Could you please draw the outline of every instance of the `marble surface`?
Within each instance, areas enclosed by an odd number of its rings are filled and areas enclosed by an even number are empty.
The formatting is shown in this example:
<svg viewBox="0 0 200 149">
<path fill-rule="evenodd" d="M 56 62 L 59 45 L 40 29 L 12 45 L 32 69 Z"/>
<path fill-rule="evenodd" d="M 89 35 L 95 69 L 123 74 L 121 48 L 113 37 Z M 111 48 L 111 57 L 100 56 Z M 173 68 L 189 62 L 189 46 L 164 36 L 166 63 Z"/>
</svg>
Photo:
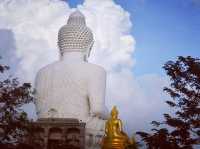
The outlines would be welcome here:
<svg viewBox="0 0 200 149">
<path fill-rule="evenodd" d="M 65 25 L 65 29 L 62 28 L 59 32 L 58 45 L 61 49 L 60 48 L 61 59 L 58 61 L 48 65 L 39 70 L 37 74 L 35 82 L 36 90 L 36 106 L 37 110 L 38 118 L 75 118 L 81 121 L 86 123 L 86 141 L 87 149 L 94 148 L 92 149 L 99 148 L 100 140 L 104 133 L 104 129 L 105 119 L 107 119 L 108 115 L 107 109 L 105 105 L 106 74 L 106 71 L 101 67 L 97 65 L 86 62 L 93 44 L 93 38 L 92 33 L 88 34 L 89 30 L 85 27 L 85 19 L 80 12 L 74 12 L 69 18 L 67 25 Z M 72 32 L 76 32 L 76 36 L 71 36 Z M 79 37 L 82 37 L 79 43 L 77 45 L 77 41 L 79 41 Z M 73 25 L 70 25 L 73 29 L 69 26 L 71 20 Z M 78 27 L 76 30 L 76 22 Z"/>
</svg>

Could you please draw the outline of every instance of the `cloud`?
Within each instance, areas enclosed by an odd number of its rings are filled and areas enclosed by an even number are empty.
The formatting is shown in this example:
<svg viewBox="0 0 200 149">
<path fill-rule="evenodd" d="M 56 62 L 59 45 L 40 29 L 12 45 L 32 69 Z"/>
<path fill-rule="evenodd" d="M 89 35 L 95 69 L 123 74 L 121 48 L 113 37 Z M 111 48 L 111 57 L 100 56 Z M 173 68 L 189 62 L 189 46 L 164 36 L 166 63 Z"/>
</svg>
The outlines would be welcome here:
<svg viewBox="0 0 200 149">
<path fill-rule="evenodd" d="M 77 6 L 82 11 L 86 17 L 86 21 L 88 25 L 94 33 L 95 41 L 94 47 L 89 60 L 104 67 L 107 71 L 107 93 L 106 102 L 110 109 L 114 105 L 118 106 L 120 110 L 122 119 L 124 120 L 127 125 L 127 129 L 130 133 L 134 130 L 143 129 L 148 122 L 152 120 L 151 118 L 158 118 L 160 113 L 159 112 L 165 108 L 159 105 L 164 102 L 160 100 L 165 96 L 162 93 L 161 89 L 166 83 L 166 79 L 156 75 L 146 75 L 138 78 L 134 77 L 133 72 L 135 61 L 133 55 L 135 48 L 135 40 L 130 32 L 132 28 L 132 23 L 130 19 L 130 14 L 112 0 L 85 0 L 83 4 Z M 12 31 L 12 37 L 15 40 L 11 40 L 6 44 L 15 44 L 15 48 L 13 56 L 16 60 L 18 64 L 16 67 L 16 74 L 25 81 L 33 82 L 37 71 L 42 67 L 54 61 L 59 59 L 59 51 L 57 47 L 57 32 L 62 25 L 66 23 L 68 15 L 73 11 L 66 2 L 57 0 L 4 0 L 0 2 L 0 29 Z M 1 35 L 0 38 L 4 38 Z"/>
<path fill-rule="evenodd" d="M 101 1 L 97 0 L 87 0 L 82 4 L 77 7 L 85 14 L 87 21 L 88 26 L 92 29 L 95 39 L 95 44 L 92 53 L 90 61 L 102 65 L 108 72 L 113 71 L 118 68 L 126 67 L 130 68 L 133 64 L 132 54 L 134 51 L 135 41 L 133 37 L 130 33 L 130 31 L 132 24 L 129 17 L 129 13 L 123 10 L 120 6 L 115 4 L 112 0 L 105 0 Z"/>
<path fill-rule="evenodd" d="M 14 50 L 16 49 L 15 45 L 15 41 L 14 36 L 12 30 L 6 29 L 0 29 L 0 37 L 2 37 L 4 38 L 1 38 L 0 43 L 0 56 L 1 56 L 5 59 L 3 60 L 7 62 L 5 63 L 10 65 L 15 61 L 14 58 L 15 59 Z M 9 59 L 7 58 L 9 57 L 13 57 L 13 59 Z"/>
<path fill-rule="evenodd" d="M 70 10 L 66 2 L 58 1 L 54 1 L 44 0 L 40 1 L 38 0 L 34 1 L 24 0 L 5 0 L 0 2 L 0 11 L 1 9 L 0 17 L 1 21 L 0 24 L 0 28 L 3 29 L 11 30 L 14 35 L 16 49 L 14 54 L 16 58 L 17 57 L 19 65 L 16 74 L 19 76 L 23 76 L 24 81 L 29 81 L 33 82 L 35 75 L 39 68 L 59 58 L 58 51 L 56 47 L 57 35 L 57 31 L 60 26 L 66 22 L 66 18 L 69 14 Z"/>
<path fill-rule="evenodd" d="M 109 76 L 108 83 L 111 86 L 108 86 L 108 93 L 109 93 L 107 102 L 110 108 L 113 105 L 117 105 L 120 110 L 120 115 L 124 122 L 125 122 L 126 130 L 130 134 L 136 131 L 143 130 L 148 131 L 151 127 L 150 122 L 154 120 L 161 120 L 163 112 L 169 111 L 167 106 L 164 101 L 170 98 L 162 91 L 163 87 L 168 85 L 169 80 L 156 74 L 147 74 L 137 77 L 138 78 L 133 77 L 133 73 L 128 69 L 124 69 L 119 73 L 113 73 Z"/>
</svg>

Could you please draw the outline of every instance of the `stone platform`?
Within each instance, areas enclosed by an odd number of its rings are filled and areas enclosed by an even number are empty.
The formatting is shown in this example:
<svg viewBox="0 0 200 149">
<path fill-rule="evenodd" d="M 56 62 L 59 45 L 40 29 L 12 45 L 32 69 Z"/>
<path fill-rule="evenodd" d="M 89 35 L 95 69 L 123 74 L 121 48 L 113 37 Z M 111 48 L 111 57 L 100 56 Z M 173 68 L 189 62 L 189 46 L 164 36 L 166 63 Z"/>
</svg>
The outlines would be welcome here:
<svg viewBox="0 0 200 149">
<path fill-rule="evenodd" d="M 72 119 L 64 118 L 65 119 L 59 118 L 47 118 L 43 119 L 40 119 L 32 124 L 31 128 L 31 132 L 28 137 L 27 143 L 37 149 L 85 149 L 85 123 L 81 122 L 78 122 L 80 121 L 76 119 Z"/>
</svg>

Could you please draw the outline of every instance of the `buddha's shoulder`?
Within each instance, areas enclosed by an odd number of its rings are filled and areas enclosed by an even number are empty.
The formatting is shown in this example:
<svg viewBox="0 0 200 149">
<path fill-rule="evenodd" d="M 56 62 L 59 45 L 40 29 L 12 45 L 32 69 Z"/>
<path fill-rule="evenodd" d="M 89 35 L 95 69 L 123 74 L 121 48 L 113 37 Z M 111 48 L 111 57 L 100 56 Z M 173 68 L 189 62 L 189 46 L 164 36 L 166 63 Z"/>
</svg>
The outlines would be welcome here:
<svg viewBox="0 0 200 149">
<path fill-rule="evenodd" d="M 39 76 L 46 76 L 46 74 L 53 74 L 58 71 L 63 70 L 64 67 L 66 72 L 68 69 L 69 71 L 76 72 L 87 72 L 91 74 L 106 74 L 106 72 L 104 68 L 98 65 L 90 63 L 74 63 L 70 64 L 64 63 L 58 61 L 53 63 L 52 63 L 45 66 L 40 69 L 37 74 L 37 78 Z"/>
<path fill-rule="evenodd" d="M 37 76 L 40 76 L 45 74 L 48 73 L 53 70 L 54 67 L 58 67 L 56 66 L 60 64 L 56 61 L 57 62 L 54 62 L 50 64 L 48 64 L 40 69 L 37 73 Z"/>
<path fill-rule="evenodd" d="M 106 71 L 102 66 L 95 64 L 90 63 L 86 63 L 87 66 L 90 71 L 95 71 L 101 73 L 106 73 Z"/>
</svg>

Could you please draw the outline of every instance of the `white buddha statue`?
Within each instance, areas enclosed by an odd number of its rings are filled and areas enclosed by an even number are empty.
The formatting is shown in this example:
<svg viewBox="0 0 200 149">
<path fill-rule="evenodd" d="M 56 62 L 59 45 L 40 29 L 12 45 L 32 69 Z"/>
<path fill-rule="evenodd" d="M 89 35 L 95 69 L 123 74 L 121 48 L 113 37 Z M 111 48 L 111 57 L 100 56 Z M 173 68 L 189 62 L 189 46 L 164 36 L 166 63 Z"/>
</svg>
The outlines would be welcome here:
<svg viewBox="0 0 200 149">
<path fill-rule="evenodd" d="M 94 144 L 95 138 L 97 138 L 103 134 L 105 119 L 107 119 L 107 109 L 105 105 L 106 72 L 103 68 L 97 65 L 93 64 L 87 62 L 94 41 L 92 32 L 86 25 L 85 21 L 85 17 L 78 11 L 76 11 L 70 15 L 67 24 L 62 27 L 59 31 L 58 36 L 58 46 L 60 50 L 61 59 L 58 61 L 48 65 L 39 71 L 36 77 L 36 95 L 37 99 L 36 103 L 38 118 L 46 118 L 50 117 L 65 118 L 76 118 L 86 123 L 86 132 L 87 138 L 86 143 L 88 145 L 87 149 L 92 148 L 97 148 L 91 145 Z"/>
</svg>

